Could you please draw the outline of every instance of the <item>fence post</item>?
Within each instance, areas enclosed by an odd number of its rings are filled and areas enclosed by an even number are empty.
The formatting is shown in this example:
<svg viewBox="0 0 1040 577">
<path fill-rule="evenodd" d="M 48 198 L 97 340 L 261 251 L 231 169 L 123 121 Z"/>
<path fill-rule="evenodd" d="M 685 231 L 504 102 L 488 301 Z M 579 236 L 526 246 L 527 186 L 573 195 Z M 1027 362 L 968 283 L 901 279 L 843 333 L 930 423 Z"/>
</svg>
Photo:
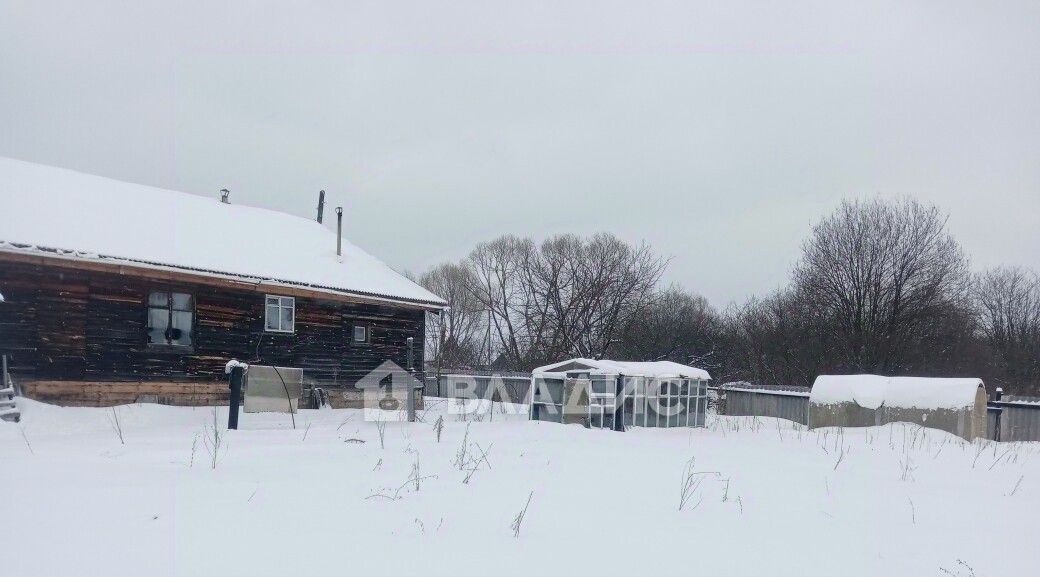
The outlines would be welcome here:
<svg viewBox="0 0 1040 577">
<path fill-rule="evenodd" d="M 235 366 L 231 369 L 229 386 L 230 390 L 229 404 L 228 429 L 237 430 L 238 423 L 239 405 L 241 397 L 242 381 L 244 371 L 243 366 Z"/>
<path fill-rule="evenodd" d="M 615 379 L 615 399 L 614 404 L 613 431 L 625 432 L 624 423 L 624 407 L 625 403 L 624 388 L 624 375 L 618 374 Z"/>
<path fill-rule="evenodd" d="M 407 387 L 407 422 L 415 422 L 416 414 L 415 408 L 416 400 L 415 388 L 413 379 L 409 379 Z M 414 337 L 407 337 L 407 369 L 410 375 L 414 376 L 413 356 L 414 354 Z"/>
</svg>

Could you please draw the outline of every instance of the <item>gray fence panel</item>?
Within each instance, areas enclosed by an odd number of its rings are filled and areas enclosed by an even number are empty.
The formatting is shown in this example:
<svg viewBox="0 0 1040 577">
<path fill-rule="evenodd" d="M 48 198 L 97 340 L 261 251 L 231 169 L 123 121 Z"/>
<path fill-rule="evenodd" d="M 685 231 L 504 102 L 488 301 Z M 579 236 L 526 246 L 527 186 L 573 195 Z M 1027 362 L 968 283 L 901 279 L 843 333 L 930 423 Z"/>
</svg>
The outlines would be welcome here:
<svg viewBox="0 0 1040 577">
<path fill-rule="evenodd" d="M 724 394 L 725 400 L 720 413 L 730 416 L 754 416 L 782 418 L 803 424 L 808 424 L 808 396 L 787 386 L 786 390 L 775 390 L 728 388 L 713 388 L 720 397 Z M 1000 420 L 1000 441 L 1040 441 L 1040 401 L 1026 401 L 1021 399 L 1014 401 L 1003 401 L 990 403 L 987 412 L 987 439 L 996 439 L 998 415 Z"/>
<path fill-rule="evenodd" d="M 803 424 L 808 424 L 808 396 L 777 391 L 769 391 L 738 389 L 725 389 L 725 414 L 731 416 L 751 416 L 774 417 L 789 420 Z"/>
<path fill-rule="evenodd" d="M 998 420 L 1002 412 L 1002 409 L 998 407 L 987 407 L 987 411 L 986 438 L 992 440 L 997 439 L 997 432 Z"/>
<path fill-rule="evenodd" d="M 1004 409 L 1001 418 L 1001 441 L 1040 441 L 1040 403 L 1016 403 L 1012 402 L 996 404 Z"/>
<path fill-rule="evenodd" d="M 498 375 L 453 373 L 443 374 L 438 378 L 431 375 L 424 383 L 424 395 L 434 397 L 459 398 L 474 398 L 486 399 L 493 379 L 500 379 L 500 383 L 495 387 L 493 400 L 497 402 L 524 403 L 527 397 L 530 386 L 530 375 Z"/>
</svg>

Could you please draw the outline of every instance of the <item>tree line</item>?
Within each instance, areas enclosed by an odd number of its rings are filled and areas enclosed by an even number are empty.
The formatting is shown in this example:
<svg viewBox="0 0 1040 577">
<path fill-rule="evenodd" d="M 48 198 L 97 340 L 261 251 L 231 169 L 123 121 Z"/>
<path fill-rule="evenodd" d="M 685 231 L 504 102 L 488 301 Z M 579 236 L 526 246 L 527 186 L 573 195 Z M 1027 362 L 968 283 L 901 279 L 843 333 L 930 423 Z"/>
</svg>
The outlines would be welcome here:
<svg viewBox="0 0 1040 577">
<path fill-rule="evenodd" d="M 1040 279 L 1035 272 L 1018 267 L 1001 267 L 974 273 L 960 245 L 947 230 L 947 216 L 938 208 L 911 199 L 895 200 L 848 200 L 812 228 L 785 288 L 717 311 L 702 296 L 678 286 L 662 286 L 660 280 L 669 262 L 646 245 L 631 245 L 606 232 L 586 238 L 568 234 L 553 236 L 540 243 L 509 235 L 478 245 L 464 260 L 438 265 L 419 277 L 419 283 L 448 300 L 449 311 L 429 318 L 427 359 L 443 368 L 488 368 L 523 371 L 569 357 L 605 357 L 629 360 L 670 360 L 709 369 L 718 383 L 737 380 L 761 384 L 810 385 L 818 374 L 863 372 L 896 375 L 983 377 L 992 389 L 1001 385 L 1007 393 L 1040 394 Z"/>
</svg>

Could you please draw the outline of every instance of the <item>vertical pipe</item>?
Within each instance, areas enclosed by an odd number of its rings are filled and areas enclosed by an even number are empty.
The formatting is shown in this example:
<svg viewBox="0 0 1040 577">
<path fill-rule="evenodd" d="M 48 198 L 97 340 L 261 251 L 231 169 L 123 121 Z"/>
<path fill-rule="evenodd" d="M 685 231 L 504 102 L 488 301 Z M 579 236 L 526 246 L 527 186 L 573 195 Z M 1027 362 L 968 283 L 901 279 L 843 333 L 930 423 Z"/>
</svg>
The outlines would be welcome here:
<svg viewBox="0 0 1040 577">
<path fill-rule="evenodd" d="M 624 387 L 624 375 L 619 374 L 615 378 L 614 402 L 613 431 L 623 432 L 625 430 L 624 425 L 625 392 Z"/>
<path fill-rule="evenodd" d="M 235 366 L 231 369 L 230 378 L 230 392 L 228 422 L 228 429 L 237 429 L 238 423 L 239 405 L 241 397 L 242 381 L 244 370 L 242 366 Z"/>
<path fill-rule="evenodd" d="M 319 194 L 319 198 L 317 210 L 317 222 L 322 224 L 323 218 L 323 210 L 325 202 L 325 190 L 320 190 Z"/>
<path fill-rule="evenodd" d="M 341 256 L 342 252 L 342 214 L 343 210 L 341 206 L 336 208 L 337 220 L 337 256 Z"/>
<path fill-rule="evenodd" d="M 415 392 L 415 384 L 412 378 L 407 381 L 407 418 L 408 422 L 415 422 L 415 407 L 416 403 Z M 413 362 L 414 348 L 414 337 L 407 337 L 407 369 L 410 374 L 414 375 L 414 366 Z"/>
<path fill-rule="evenodd" d="M 444 317 L 445 311 L 441 310 L 438 314 L 439 323 L 438 321 L 437 347 L 436 371 L 437 397 L 441 396 L 441 387 L 440 383 L 441 375 L 441 362 L 443 355 L 443 344 L 444 322 Z"/>
</svg>

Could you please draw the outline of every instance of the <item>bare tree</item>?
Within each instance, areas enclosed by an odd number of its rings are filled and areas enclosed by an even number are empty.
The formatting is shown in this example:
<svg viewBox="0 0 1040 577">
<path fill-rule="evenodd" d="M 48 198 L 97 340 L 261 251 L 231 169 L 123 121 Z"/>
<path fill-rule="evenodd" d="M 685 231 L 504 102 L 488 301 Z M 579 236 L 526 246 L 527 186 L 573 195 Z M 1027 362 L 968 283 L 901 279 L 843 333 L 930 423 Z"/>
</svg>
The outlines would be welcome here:
<svg viewBox="0 0 1040 577">
<path fill-rule="evenodd" d="M 514 366 L 522 366 L 531 356 L 530 351 L 537 349 L 543 333 L 542 328 L 536 324 L 543 318 L 532 299 L 529 274 L 532 261 L 535 257 L 535 246 L 531 240 L 509 235 L 478 245 L 468 258 L 478 282 L 472 291 L 490 318 L 488 332 L 497 345 L 497 350 L 505 355 Z"/>
<path fill-rule="evenodd" d="M 845 201 L 834 214 L 817 224 L 803 248 L 803 257 L 795 272 L 796 289 L 822 309 L 834 323 L 833 336 L 843 348 L 841 362 L 852 370 L 891 372 L 905 370 L 907 352 L 922 344 L 937 321 L 965 303 L 968 276 L 966 260 L 958 244 L 946 231 L 946 218 L 935 206 L 925 206 L 913 200 L 891 202 L 875 199 L 866 201 Z"/>
<path fill-rule="evenodd" d="M 978 275 L 973 286 L 973 302 L 982 338 L 990 350 L 993 374 L 999 384 L 1014 386 L 1018 392 L 1040 392 L 1040 276 L 1019 268 L 999 267 Z"/>
<path fill-rule="evenodd" d="M 636 360 L 670 360 L 711 370 L 719 366 L 721 352 L 718 347 L 721 319 L 704 297 L 687 292 L 674 286 L 651 295 L 645 307 L 637 313 L 626 315 L 615 352 L 622 358 Z"/>
<path fill-rule="evenodd" d="M 544 242 L 533 267 L 535 301 L 546 303 L 541 309 L 548 315 L 544 324 L 552 329 L 552 340 L 546 356 L 551 359 L 571 355 L 597 358 L 605 354 L 618 335 L 623 321 L 646 307 L 668 261 L 653 253 L 647 245 L 631 246 L 611 234 L 597 234 L 587 241 L 568 235 L 553 237 Z"/>
<path fill-rule="evenodd" d="M 752 298 L 743 305 L 730 307 L 725 314 L 721 334 L 718 338 L 724 353 L 718 377 L 725 380 L 745 380 L 763 384 L 810 385 L 817 374 L 828 368 L 828 359 L 834 359 L 833 346 L 829 335 L 830 325 L 817 307 L 797 292 L 779 291 L 764 299 Z"/>
<path fill-rule="evenodd" d="M 448 308 L 439 315 L 431 315 L 426 332 L 429 358 L 439 362 L 441 366 L 454 367 L 470 366 L 477 363 L 481 347 L 481 339 L 484 333 L 483 313 L 484 309 L 474 290 L 479 282 L 472 268 L 464 263 L 444 263 L 428 271 L 419 277 L 418 282 L 425 288 L 447 301 Z"/>
<path fill-rule="evenodd" d="M 513 366 L 525 368 L 566 356 L 602 356 L 615 340 L 626 318 L 646 305 L 666 265 L 666 261 L 655 255 L 646 244 L 634 247 L 609 234 L 599 234 L 585 240 L 573 235 L 560 235 L 549 238 L 537 247 L 530 240 L 507 236 L 479 245 L 470 256 L 470 263 L 479 282 L 474 291 L 485 310 L 489 311 L 491 333 L 498 351 L 504 354 Z"/>
<path fill-rule="evenodd" d="M 980 376 L 1006 386 L 1010 392 L 1040 392 L 1040 283 L 1036 275 L 1019 269 L 996 269 L 972 278 L 962 249 L 947 231 L 945 214 L 911 199 L 848 201 L 814 227 L 788 287 L 718 313 L 702 298 L 677 287 L 657 288 L 667 262 L 645 245 L 634 246 L 606 233 L 587 238 L 559 234 L 539 243 L 509 235 L 478 245 L 462 263 L 443 265 L 423 276 L 422 283 L 448 300 L 452 309 L 442 317 L 443 331 L 431 330 L 435 354 L 453 364 L 476 365 L 486 350 L 518 371 L 572 356 L 597 357 L 608 355 L 634 360 L 671 360 L 708 368 L 717 380 L 750 380 L 765 384 L 811 384 L 818 373 L 843 372 Z"/>
</svg>

